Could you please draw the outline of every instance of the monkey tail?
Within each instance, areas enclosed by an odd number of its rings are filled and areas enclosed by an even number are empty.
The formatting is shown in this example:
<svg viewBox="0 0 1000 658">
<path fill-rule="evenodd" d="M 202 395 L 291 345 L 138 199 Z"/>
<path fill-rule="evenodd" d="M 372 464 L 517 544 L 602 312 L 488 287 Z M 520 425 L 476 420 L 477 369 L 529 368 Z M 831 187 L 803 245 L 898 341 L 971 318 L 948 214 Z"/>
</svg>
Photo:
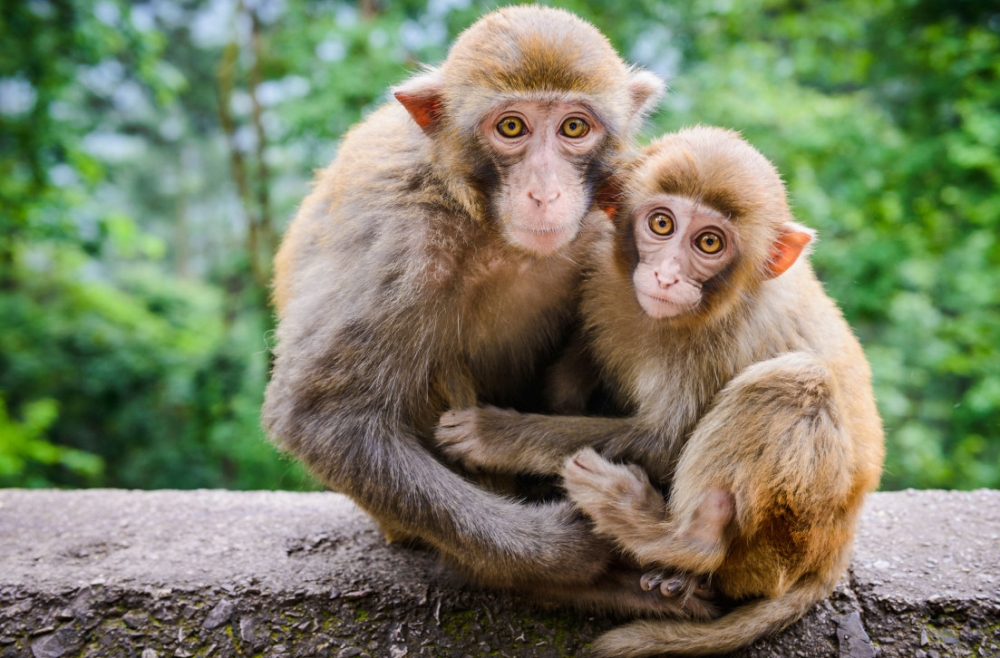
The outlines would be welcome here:
<svg viewBox="0 0 1000 658">
<path fill-rule="evenodd" d="M 799 619 L 818 601 L 826 597 L 833 590 L 833 585 L 819 581 L 806 581 L 797 583 L 783 595 L 774 599 L 761 599 L 738 607 L 721 618 L 709 622 L 646 620 L 637 621 L 610 631 L 598 638 L 591 648 L 593 655 L 604 658 L 641 658 L 663 654 L 696 656 L 731 652 L 746 646 L 764 636 L 781 630 Z"/>
</svg>

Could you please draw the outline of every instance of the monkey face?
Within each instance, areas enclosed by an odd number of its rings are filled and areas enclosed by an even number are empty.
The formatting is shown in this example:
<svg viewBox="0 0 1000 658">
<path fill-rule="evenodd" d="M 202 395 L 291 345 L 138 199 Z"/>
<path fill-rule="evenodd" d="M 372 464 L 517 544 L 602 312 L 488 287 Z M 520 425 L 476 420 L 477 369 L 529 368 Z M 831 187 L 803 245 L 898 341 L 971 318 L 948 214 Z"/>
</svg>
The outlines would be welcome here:
<svg viewBox="0 0 1000 658">
<path fill-rule="evenodd" d="M 505 104 L 488 114 L 479 127 L 480 139 L 496 160 L 501 180 L 492 201 L 501 232 L 511 244 L 539 256 L 552 254 L 574 239 L 591 202 L 586 179 L 587 166 L 604 139 L 606 129 L 583 104 L 567 102 L 518 101 Z"/>
<path fill-rule="evenodd" d="M 704 283 L 721 272 L 735 259 L 738 249 L 738 234 L 733 223 L 722 213 L 691 198 L 678 195 L 658 194 L 638 206 L 632 214 L 634 237 L 639 260 L 633 273 L 633 281 L 638 301 L 646 313 L 653 318 L 671 318 L 693 311 L 702 303 Z"/>
</svg>

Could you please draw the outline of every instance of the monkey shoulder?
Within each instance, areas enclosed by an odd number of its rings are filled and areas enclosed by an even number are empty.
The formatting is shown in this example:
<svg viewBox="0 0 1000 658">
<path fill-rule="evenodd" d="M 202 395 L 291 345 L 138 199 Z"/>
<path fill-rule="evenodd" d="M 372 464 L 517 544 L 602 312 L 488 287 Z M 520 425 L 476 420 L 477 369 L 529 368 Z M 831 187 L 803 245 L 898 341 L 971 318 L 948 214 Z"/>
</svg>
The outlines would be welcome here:
<svg viewBox="0 0 1000 658">
<path fill-rule="evenodd" d="M 766 284 L 755 307 L 757 312 L 748 317 L 749 331 L 743 332 L 759 342 L 758 356 L 734 377 L 734 383 L 748 385 L 754 382 L 773 387 L 777 386 L 800 392 L 824 391 L 822 398 L 814 398 L 845 410 L 840 416 L 855 436 L 881 436 L 881 426 L 874 403 L 870 368 L 861 346 L 836 303 L 826 293 L 810 267 L 796 267 Z"/>
<path fill-rule="evenodd" d="M 409 297 L 399 294 L 401 290 L 419 291 L 426 283 L 441 279 L 457 261 L 450 256 L 463 231 L 470 228 L 474 221 L 449 202 L 442 183 L 432 173 L 427 139 L 402 108 L 389 105 L 382 107 L 347 133 L 332 164 L 319 173 L 313 187 L 287 231 L 276 261 L 276 294 L 286 302 L 312 289 L 344 290 L 368 298 L 404 304 Z M 343 283 L 348 278 L 354 285 Z"/>
<path fill-rule="evenodd" d="M 432 173 L 429 140 L 413 123 L 403 109 L 390 104 L 383 107 L 348 131 L 330 165 L 318 173 L 313 189 L 304 202 L 293 224 L 303 224 L 315 238 L 335 232 L 339 224 L 358 224 L 366 227 L 373 223 L 398 224 L 415 220 L 412 209 L 443 202 L 443 187 Z"/>
<path fill-rule="evenodd" d="M 760 302 L 756 306 L 754 335 L 761 336 L 760 340 L 768 345 L 772 354 L 791 351 L 807 351 L 823 362 L 836 361 L 847 353 L 853 358 L 860 353 L 860 345 L 836 303 L 826 292 L 808 263 L 800 263 L 780 277 L 765 283 L 761 292 Z"/>
<path fill-rule="evenodd" d="M 796 267 L 777 279 L 766 283 L 753 304 L 741 306 L 729 313 L 719 324 L 688 329 L 648 318 L 635 299 L 634 286 L 627 270 L 617 263 L 613 246 L 599 244 L 593 255 L 593 273 L 583 284 L 582 307 L 589 344 L 611 388 L 620 391 L 635 407 L 640 421 L 681 434 L 691 429 L 725 385 L 753 367 L 791 352 L 807 353 L 811 359 L 824 363 L 831 348 L 823 342 L 826 335 L 854 339 L 833 303 L 824 294 L 810 267 Z"/>
<path fill-rule="evenodd" d="M 363 121 L 355 125 L 345 135 L 330 168 L 350 177 L 362 179 L 388 171 L 394 172 L 423 167 L 430 159 L 430 141 L 398 103 L 387 103 L 376 110 Z"/>
</svg>

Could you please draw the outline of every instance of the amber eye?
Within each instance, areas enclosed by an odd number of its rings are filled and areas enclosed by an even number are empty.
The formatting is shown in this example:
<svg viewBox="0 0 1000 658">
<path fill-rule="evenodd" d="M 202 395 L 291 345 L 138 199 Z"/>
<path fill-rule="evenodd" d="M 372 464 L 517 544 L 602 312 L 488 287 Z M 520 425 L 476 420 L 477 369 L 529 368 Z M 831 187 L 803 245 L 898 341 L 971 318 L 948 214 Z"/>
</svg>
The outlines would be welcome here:
<svg viewBox="0 0 1000 658">
<path fill-rule="evenodd" d="M 664 213 L 658 212 L 651 215 L 648 220 L 650 229 L 657 235 L 662 236 L 666 236 L 671 235 L 674 231 L 674 221 L 672 217 Z"/>
<path fill-rule="evenodd" d="M 589 131 L 589 126 L 586 122 L 579 118 L 568 118 L 561 124 L 561 132 L 566 136 L 572 138 L 578 138 L 586 135 Z"/>
<path fill-rule="evenodd" d="M 510 138 L 520 137 L 524 132 L 524 126 L 523 121 L 519 118 L 514 116 L 510 116 L 502 119 L 497 126 L 498 131 L 504 136 Z"/>
<path fill-rule="evenodd" d="M 703 252 L 707 254 L 715 254 L 721 251 L 724 245 L 722 236 L 713 232 L 706 232 L 699 235 L 696 239 L 696 246 Z"/>
</svg>

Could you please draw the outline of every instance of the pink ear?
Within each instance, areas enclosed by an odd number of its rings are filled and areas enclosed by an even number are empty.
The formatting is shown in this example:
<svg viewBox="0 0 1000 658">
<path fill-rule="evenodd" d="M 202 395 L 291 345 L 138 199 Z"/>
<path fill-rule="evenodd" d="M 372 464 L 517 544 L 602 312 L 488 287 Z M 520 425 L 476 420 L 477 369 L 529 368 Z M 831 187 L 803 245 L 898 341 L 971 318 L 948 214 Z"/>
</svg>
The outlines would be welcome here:
<svg viewBox="0 0 1000 658">
<path fill-rule="evenodd" d="M 813 233 L 796 224 L 788 223 L 783 228 L 782 232 L 772 246 L 768 263 L 768 271 L 771 278 L 776 278 L 789 269 L 797 260 L 813 238 Z"/>
<path fill-rule="evenodd" d="M 426 134 L 432 134 L 437 128 L 441 118 L 443 109 L 442 96 L 443 81 L 438 71 L 433 68 L 424 73 L 408 80 L 394 90 L 394 96 L 403 105 L 414 120 Z"/>
<path fill-rule="evenodd" d="M 426 97 L 410 95 L 398 90 L 394 95 L 398 101 L 402 103 L 416 123 L 426 132 L 430 133 L 434 131 L 441 116 L 441 102 L 437 96 Z"/>
</svg>

